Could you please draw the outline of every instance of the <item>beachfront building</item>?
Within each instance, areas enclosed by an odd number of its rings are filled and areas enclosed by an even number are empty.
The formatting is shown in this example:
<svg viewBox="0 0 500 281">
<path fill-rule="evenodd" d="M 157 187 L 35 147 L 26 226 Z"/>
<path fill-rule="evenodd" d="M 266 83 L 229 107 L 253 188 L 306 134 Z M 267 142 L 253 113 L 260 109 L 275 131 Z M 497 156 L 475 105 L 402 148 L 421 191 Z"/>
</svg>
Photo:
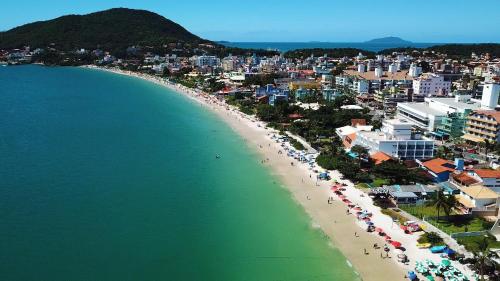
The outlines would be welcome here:
<svg viewBox="0 0 500 281">
<path fill-rule="evenodd" d="M 421 168 L 431 175 L 435 182 L 443 182 L 449 179 L 451 174 L 455 172 L 456 166 L 453 162 L 443 159 L 439 158 L 435 158 L 427 161 L 417 161 Z"/>
<path fill-rule="evenodd" d="M 386 186 L 383 188 L 387 189 L 390 196 L 395 202 L 397 204 L 404 204 L 415 203 L 426 200 L 438 191 L 439 187 L 432 185 L 424 185 L 418 183 L 414 185 L 396 185 Z"/>
<path fill-rule="evenodd" d="M 471 113 L 468 117 L 465 129 L 465 133 L 463 137 L 467 142 L 475 143 L 479 143 L 484 142 L 487 140 L 491 143 L 496 143 L 500 138 L 500 112 L 493 110 L 476 110 Z"/>
<path fill-rule="evenodd" d="M 500 170 L 486 169 L 475 169 L 473 170 L 468 172 L 469 176 L 478 182 L 494 191 L 495 192 L 499 194 L 500 194 Z"/>
<path fill-rule="evenodd" d="M 474 185 L 470 186 L 460 187 L 460 194 L 456 196 L 459 205 L 458 209 L 462 211 L 462 213 L 467 214 L 473 214 L 495 216 L 498 214 L 498 209 L 500 205 L 499 195 L 493 191 L 489 188 L 482 185 Z"/>
<path fill-rule="evenodd" d="M 371 154 L 378 152 L 382 152 L 392 157 L 404 160 L 410 160 L 428 158 L 432 158 L 434 154 L 434 141 L 423 137 L 419 134 L 412 131 L 412 124 L 405 120 L 397 119 L 391 119 L 383 121 L 383 126 L 380 131 L 372 131 L 368 132 L 364 131 L 359 131 L 356 135 L 353 145 L 360 145 L 368 149 Z"/>
<path fill-rule="evenodd" d="M 281 101 L 288 101 L 289 93 L 291 91 L 284 89 L 275 87 L 274 85 L 270 84 L 269 84 L 264 87 L 262 87 L 256 88 L 255 92 L 255 96 L 257 100 L 267 100 L 269 104 L 274 106 L 276 102 Z"/>
<path fill-rule="evenodd" d="M 450 92 L 451 86 L 451 81 L 444 81 L 444 76 L 435 74 L 426 74 L 413 80 L 413 93 L 419 95 L 424 95 L 429 97 L 438 95 L 442 96 L 446 95 Z"/>
</svg>

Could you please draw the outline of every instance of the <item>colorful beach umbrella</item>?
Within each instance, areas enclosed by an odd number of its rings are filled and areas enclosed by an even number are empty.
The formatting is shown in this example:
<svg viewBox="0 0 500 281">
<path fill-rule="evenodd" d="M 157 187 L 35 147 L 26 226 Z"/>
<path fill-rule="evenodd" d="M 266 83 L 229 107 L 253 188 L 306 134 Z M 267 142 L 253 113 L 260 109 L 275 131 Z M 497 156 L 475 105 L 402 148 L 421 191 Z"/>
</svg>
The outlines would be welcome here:
<svg viewBox="0 0 500 281">
<path fill-rule="evenodd" d="M 397 248 L 401 247 L 403 245 L 401 243 L 396 241 L 392 241 L 391 244 L 392 245 Z"/>
</svg>

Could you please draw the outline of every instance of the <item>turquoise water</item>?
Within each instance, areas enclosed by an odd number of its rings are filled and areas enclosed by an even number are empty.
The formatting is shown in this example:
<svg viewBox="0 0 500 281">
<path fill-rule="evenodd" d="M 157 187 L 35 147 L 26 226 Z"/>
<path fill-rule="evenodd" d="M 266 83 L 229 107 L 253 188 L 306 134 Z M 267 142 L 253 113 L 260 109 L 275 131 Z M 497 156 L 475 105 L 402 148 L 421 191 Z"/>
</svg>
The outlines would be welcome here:
<svg viewBox="0 0 500 281">
<path fill-rule="evenodd" d="M 340 252 L 330 247 L 324 235 L 311 227 L 311 223 L 301 208 L 263 167 L 255 154 L 244 145 L 242 139 L 212 113 L 184 97 L 145 81 L 95 70 L 72 68 L 48 68 L 36 66 L 0 67 L 0 280 L 356 280 L 356 276 Z M 223 157 L 216 161 L 215 154 Z"/>
</svg>

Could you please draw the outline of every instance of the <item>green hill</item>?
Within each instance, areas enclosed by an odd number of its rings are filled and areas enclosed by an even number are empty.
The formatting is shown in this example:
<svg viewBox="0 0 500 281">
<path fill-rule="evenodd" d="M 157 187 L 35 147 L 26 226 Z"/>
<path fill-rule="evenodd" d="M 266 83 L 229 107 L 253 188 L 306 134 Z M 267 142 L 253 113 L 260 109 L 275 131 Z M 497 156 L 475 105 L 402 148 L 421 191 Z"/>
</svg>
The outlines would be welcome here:
<svg viewBox="0 0 500 281">
<path fill-rule="evenodd" d="M 31 23 L 14 28 L 4 32 L 0 32 L 0 49 L 9 49 L 22 47 L 28 45 L 33 48 L 40 47 L 45 47 L 53 43 L 58 50 L 69 50 L 77 48 L 83 48 L 90 49 L 99 47 L 108 50 L 120 49 L 135 45 L 150 45 L 157 46 L 170 42 L 180 42 L 193 43 L 208 42 L 191 33 L 181 26 L 155 13 L 143 10 L 136 10 L 124 8 L 115 8 L 109 10 L 83 15 L 69 15 L 50 20 Z"/>
</svg>

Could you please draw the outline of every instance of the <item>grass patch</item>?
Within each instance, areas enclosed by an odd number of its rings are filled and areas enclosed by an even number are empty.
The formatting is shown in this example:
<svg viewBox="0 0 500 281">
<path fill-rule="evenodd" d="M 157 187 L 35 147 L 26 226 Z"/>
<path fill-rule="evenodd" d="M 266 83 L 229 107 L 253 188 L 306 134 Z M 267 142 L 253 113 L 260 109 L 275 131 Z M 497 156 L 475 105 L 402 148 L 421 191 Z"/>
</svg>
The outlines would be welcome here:
<svg viewBox="0 0 500 281">
<path fill-rule="evenodd" d="M 400 204 L 399 207 L 410 214 L 421 219 L 425 217 L 434 217 L 438 215 L 437 210 L 434 206 L 420 205 L 406 205 Z M 441 211 L 440 215 L 444 215 L 444 212 Z"/>
<path fill-rule="evenodd" d="M 393 220 L 397 220 L 400 224 L 404 224 L 404 223 L 409 220 L 400 214 L 400 213 L 393 209 L 382 209 L 381 212 L 386 215 L 390 216 Z"/>
<path fill-rule="evenodd" d="M 391 182 L 387 179 L 377 178 L 373 180 L 372 185 L 374 187 L 380 187 L 385 185 L 389 185 L 390 183 Z"/>
<path fill-rule="evenodd" d="M 493 224 L 479 217 L 473 217 L 457 215 L 453 216 L 442 218 L 438 221 L 437 219 L 428 219 L 427 221 L 447 233 L 471 232 L 480 231 L 490 230 Z"/>
<path fill-rule="evenodd" d="M 463 237 L 459 238 L 456 239 L 458 243 L 462 245 L 469 251 L 474 252 L 479 251 L 479 247 L 478 245 L 485 237 L 488 244 L 489 249 L 490 248 L 500 248 L 500 241 L 496 241 L 496 239 L 490 235 L 486 236 L 482 235 L 478 235 L 480 236 Z"/>
</svg>

